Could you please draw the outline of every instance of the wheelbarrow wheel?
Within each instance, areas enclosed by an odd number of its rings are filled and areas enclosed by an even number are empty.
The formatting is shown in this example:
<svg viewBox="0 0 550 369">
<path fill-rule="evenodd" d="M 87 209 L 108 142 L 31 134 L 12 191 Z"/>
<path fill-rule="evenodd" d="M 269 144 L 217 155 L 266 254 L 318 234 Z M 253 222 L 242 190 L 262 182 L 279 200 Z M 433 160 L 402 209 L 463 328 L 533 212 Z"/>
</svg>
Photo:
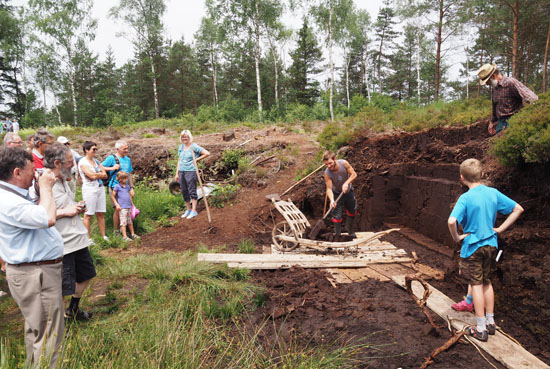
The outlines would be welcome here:
<svg viewBox="0 0 550 369">
<path fill-rule="evenodd" d="M 287 252 L 295 249 L 298 245 L 298 241 L 292 241 L 280 240 L 278 236 L 287 236 L 292 237 L 296 239 L 297 238 L 294 232 L 291 228 L 286 221 L 280 221 L 273 227 L 272 234 L 272 238 L 274 245 L 276 249 L 283 252 Z"/>
</svg>

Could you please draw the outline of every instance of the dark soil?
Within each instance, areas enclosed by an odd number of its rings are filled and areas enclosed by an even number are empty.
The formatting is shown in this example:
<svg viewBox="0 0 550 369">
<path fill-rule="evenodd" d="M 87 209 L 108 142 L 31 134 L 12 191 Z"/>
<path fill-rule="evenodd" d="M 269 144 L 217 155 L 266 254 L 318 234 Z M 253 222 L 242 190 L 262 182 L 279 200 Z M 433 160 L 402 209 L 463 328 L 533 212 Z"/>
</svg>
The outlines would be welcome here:
<svg viewBox="0 0 550 369">
<path fill-rule="evenodd" d="M 359 174 L 353 188 L 359 204 L 359 216 L 356 226 L 358 231 L 373 231 L 387 228 L 385 222 L 408 227 L 438 242 L 459 249 L 450 239 L 446 223 L 453 204 L 464 189 L 459 182 L 458 164 L 466 158 L 473 157 L 481 159 L 486 170 L 486 180 L 523 206 L 526 212 L 499 242 L 507 247 L 503 259 L 499 264 L 495 280 L 497 324 L 543 361 L 550 364 L 550 310 L 546 308 L 550 302 L 550 254 L 545 250 L 550 238 L 549 217 L 550 171 L 546 168 L 526 166 L 513 171 L 502 167 L 488 154 L 491 138 L 486 134 L 487 122 L 480 122 L 463 128 L 438 128 L 417 133 L 374 134 L 367 132 L 343 151 L 342 156 L 348 160 Z M 255 312 L 249 324 L 256 325 L 268 317 L 283 335 L 295 335 L 300 342 L 314 344 L 370 343 L 381 346 L 365 350 L 359 355 L 360 367 L 377 368 L 419 368 L 430 352 L 444 343 L 450 335 L 445 328 L 434 331 L 408 294 L 391 282 L 368 281 L 335 287 L 328 282 L 323 271 L 294 268 L 290 270 L 253 272 L 254 282 L 265 287 L 267 304 Z M 254 239 L 258 251 L 271 243 L 271 230 L 275 222 L 283 219 L 265 198 L 266 194 L 281 193 L 293 183 L 296 173 L 312 159 L 317 149 L 310 139 L 302 135 L 284 131 L 269 131 L 269 135 L 244 129 L 236 132 L 234 147 L 252 136 L 255 147 L 247 149 L 254 153 L 281 143 L 297 145 L 299 153 L 288 169 L 279 171 L 265 179 L 264 183 L 245 187 L 239 194 L 234 205 L 219 209 L 211 209 L 213 228 L 209 228 L 204 207 L 194 220 L 182 220 L 174 226 L 144 236 L 141 248 L 130 248 L 120 253 L 197 250 L 199 244 L 214 247 L 224 246 L 228 252 L 234 252 L 239 241 L 244 238 Z M 396 233 L 385 237 L 399 248 L 417 252 L 420 262 L 445 271 L 445 280 L 429 282 L 458 302 L 466 292 L 466 286 L 457 275 L 458 254 L 451 258 L 423 247 Z M 324 189 L 321 171 L 288 194 L 314 225 L 323 215 Z M 471 345 L 458 344 L 436 358 L 433 368 L 481 368 L 490 367 Z M 220 134 L 200 137 L 197 142 L 219 156 L 224 146 Z M 151 157 L 144 155 L 133 159 L 136 168 L 145 168 Z M 273 335 L 273 325 L 267 324 L 261 336 L 268 341 Z M 164 146 L 176 147 L 177 141 L 164 140 Z M 144 170 L 142 175 L 151 176 L 150 172 Z M 158 179 L 167 174 L 157 173 Z"/>
</svg>

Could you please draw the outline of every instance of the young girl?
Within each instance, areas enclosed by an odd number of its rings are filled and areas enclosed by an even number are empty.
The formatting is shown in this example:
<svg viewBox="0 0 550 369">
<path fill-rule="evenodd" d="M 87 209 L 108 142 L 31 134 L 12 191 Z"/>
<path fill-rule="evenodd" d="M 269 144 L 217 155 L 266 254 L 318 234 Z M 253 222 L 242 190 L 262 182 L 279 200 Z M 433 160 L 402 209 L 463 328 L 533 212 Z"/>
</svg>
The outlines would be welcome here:
<svg viewBox="0 0 550 369">
<path fill-rule="evenodd" d="M 127 183 L 129 176 L 127 172 L 121 170 L 117 174 L 117 180 L 119 183 L 113 188 L 112 195 L 112 199 L 115 206 L 120 215 L 120 229 L 124 240 L 129 241 L 132 239 L 139 239 L 139 236 L 135 234 L 131 214 L 131 210 L 133 203 L 132 197 L 129 193 L 131 188 Z M 131 239 L 127 235 L 126 228 L 127 224 L 130 231 Z"/>
</svg>

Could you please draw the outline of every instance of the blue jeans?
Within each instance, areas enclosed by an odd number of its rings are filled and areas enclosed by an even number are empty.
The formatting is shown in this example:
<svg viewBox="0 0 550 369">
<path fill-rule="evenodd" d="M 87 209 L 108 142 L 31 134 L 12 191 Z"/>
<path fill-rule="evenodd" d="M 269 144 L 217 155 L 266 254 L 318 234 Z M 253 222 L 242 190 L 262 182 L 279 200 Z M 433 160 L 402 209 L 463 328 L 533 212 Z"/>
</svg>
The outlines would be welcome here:
<svg viewBox="0 0 550 369">
<path fill-rule="evenodd" d="M 502 118 L 498 120 L 496 126 L 495 125 L 496 132 L 497 134 L 504 129 L 508 128 L 508 119 L 511 117 L 506 117 L 508 118 Z"/>
</svg>

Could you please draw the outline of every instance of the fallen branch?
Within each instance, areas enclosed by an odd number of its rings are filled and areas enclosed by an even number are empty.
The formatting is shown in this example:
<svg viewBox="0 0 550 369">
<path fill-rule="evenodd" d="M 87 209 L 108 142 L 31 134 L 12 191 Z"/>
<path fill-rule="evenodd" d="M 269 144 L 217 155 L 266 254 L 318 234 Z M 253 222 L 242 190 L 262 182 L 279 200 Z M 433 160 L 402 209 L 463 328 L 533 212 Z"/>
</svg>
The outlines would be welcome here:
<svg viewBox="0 0 550 369">
<path fill-rule="evenodd" d="M 321 169 L 326 165 L 323 164 L 317 168 L 309 174 L 297 182 L 282 193 L 281 196 L 285 195 L 286 194 L 295 187 L 299 184 L 306 180 L 308 178 Z"/>
<path fill-rule="evenodd" d="M 435 349 L 425 361 L 423 365 L 419 368 L 422 369 L 426 369 L 429 365 L 433 363 L 433 359 L 440 353 L 448 349 L 456 343 L 461 337 L 465 335 L 465 331 L 457 331 L 454 335 L 441 346 Z"/>
<path fill-rule="evenodd" d="M 436 325 L 431 315 L 426 306 L 425 306 L 428 298 L 431 293 L 429 289 L 428 284 L 421 278 L 417 275 L 413 276 L 406 276 L 405 279 L 406 289 L 412 297 L 413 299 L 425 315 L 433 328 L 438 329 L 441 328 Z M 424 288 L 424 292 L 422 300 L 418 299 L 414 294 L 412 290 L 412 281 L 415 280 L 422 284 Z"/>
<path fill-rule="evenodd" d="M 236 146 L 238 147 L 242 146 L 251 141 L 253 140 L 251 139 L 249 139 L 247 140 L 242 143 Z"/>
<path fill-rule="evenodd" d="M 254 166 L 258 166 L 260 164 L 270 160 L 276 157 L 274 156 L 276 155 L 271 155 L 273 156 L 270 156 L 266 158 L 261 160 L 254 164 Z"/>
</svg>

